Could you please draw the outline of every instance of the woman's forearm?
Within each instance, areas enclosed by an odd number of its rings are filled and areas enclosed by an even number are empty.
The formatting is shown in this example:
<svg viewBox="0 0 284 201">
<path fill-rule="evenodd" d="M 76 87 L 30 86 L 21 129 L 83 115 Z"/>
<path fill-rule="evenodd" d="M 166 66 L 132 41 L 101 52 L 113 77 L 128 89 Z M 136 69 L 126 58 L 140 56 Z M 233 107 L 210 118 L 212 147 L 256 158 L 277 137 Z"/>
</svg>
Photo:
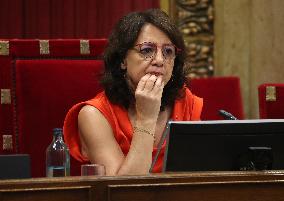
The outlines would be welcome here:
<svg viewBox="0 0 284 201">
<path fill-rule="evenodd" d="M 118 175 L 133 174 L 148 174 L 152 161 L 152 154 L 154 141 L 155 125 L 155 121 L 150 121 L 147 123 L 143 122 L 136 122 L 132 140 L 130 148 L 128 153 L 125 157 L 125 159 L 121 165 L 121 166 L 117 173 Z"/>
</svg>

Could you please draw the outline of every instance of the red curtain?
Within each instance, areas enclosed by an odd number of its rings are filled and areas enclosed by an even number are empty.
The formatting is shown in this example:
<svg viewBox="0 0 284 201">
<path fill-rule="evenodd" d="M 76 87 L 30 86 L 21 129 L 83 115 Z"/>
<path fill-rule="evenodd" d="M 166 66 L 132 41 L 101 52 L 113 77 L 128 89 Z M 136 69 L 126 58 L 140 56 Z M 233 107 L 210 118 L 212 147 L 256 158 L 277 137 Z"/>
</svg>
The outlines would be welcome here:
<svg viewBox="0 0 284 201">
<path fill-rule="evenodd" d="M 109 34 L 113 26 L 119 18 L 129 12 L 133 11 L 144 10 L 150 8 L 159 8 L 159 0 L 65 0 L 0 0 L 0 38 L 84 38 L 106 38 Z"/>
</svg>

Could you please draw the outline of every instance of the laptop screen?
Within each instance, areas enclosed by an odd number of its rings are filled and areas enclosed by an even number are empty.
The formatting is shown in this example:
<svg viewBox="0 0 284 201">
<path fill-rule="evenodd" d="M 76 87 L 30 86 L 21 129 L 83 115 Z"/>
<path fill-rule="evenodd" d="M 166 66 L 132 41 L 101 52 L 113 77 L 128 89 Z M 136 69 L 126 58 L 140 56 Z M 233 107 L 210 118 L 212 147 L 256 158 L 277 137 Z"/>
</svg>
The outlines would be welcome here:
<svg viewBox="0 0 284 201">
<path fill-rule="evenodd" d="M 221 171 L 244 170 L 254 170 L 273 169 L 275 170 L 284 169 L 284 119 L 276 120 L 235 120 L 213 121 L 199 121 L 169 122 L 169 130 L 168 134 L 164 165 L 164 171 Z"/>
</svg>

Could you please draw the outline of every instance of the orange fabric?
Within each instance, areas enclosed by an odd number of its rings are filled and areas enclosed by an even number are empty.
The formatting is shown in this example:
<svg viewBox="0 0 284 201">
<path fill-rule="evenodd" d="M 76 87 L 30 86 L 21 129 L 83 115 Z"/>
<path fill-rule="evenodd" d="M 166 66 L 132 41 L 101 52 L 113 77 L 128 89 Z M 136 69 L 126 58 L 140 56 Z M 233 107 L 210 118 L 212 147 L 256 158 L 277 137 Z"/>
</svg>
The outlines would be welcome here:
<svg viewBox="0 0 284 201">
<path fill-rule="evenodd" d="M 133 129 L 129 119 L 127 110 L 117 105 L 110 103 L 103 91 L 94 98 L 88 101 L 79 103 L 73 106 L 69 111 L 65 119 L 64 126 L 64 135 L 65 141 L 69 146 L 71 155 L 76 159 L 82 162 L 88 161 L 88 158 L 81 155 L 80 138 L 79 140 L 78 127 L 77 120 L 79 111 L 84 105 L 88 104 L 94 106 L 101 111 L 106 118 L 110 124 L 112 128 L 116 139 L 122 150 L 125 155 L 128 153 L 130 146 L 132 138 Z M 181 99 L 176 100 L 172 113 L 171 120 L 175 121 L 179 121 L 200 120 L 201 113 L 203 104 L 203 99 L 193 95 L 186 87 L 185 97 Z M 160 153 L 157 161 L 153 169 L 153 172 L 160 172 L 162 171 L 165 148 L 166 143 L 164 142 Z M 154 147 L 152 155 L 154 157 L 157 151 L 157 147 Z"/>
</svg>

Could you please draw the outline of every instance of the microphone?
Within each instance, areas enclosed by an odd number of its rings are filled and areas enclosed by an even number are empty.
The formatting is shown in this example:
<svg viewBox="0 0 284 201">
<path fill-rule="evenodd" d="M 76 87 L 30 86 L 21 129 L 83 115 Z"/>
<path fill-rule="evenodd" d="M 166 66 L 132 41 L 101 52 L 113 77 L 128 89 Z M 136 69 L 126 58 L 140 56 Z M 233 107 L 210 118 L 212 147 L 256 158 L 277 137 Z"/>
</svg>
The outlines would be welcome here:
<svg viewBox="0 0 284 201">
<path fill-rule="evenodd" d="M 219 114 L 226 120 L 239 120 L 237 118 L 230 113 L 224 110 L 219 110 Z"/>
</svg>

